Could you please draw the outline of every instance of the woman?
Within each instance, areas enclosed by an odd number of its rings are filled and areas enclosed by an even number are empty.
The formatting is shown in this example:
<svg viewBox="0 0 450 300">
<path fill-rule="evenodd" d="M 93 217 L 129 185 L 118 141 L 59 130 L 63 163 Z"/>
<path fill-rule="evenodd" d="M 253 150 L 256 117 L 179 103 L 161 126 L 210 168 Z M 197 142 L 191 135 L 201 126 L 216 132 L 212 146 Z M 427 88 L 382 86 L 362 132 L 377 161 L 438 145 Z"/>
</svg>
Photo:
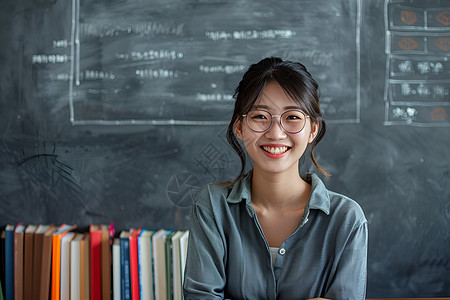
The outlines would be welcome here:
<svg viewBox="0 0 450 300">
<path fill-rule="evenodd" d="M 184 296 L 185 300 L 194 299 L 309 299 L 315 298 L 342 299 L 365 299 L 367 252 L 367 222 L 362 210 L 356 202 L 344 196 L 327 190 L 317 175 L 307 174 L 301 177 L 299 173 L 299 161 L 310 144 L 310 158 L 319 171 L 328 175 L 314 158 L 313 149 L 323 137 L 326 127 L 319 108 L 318 85 L 302 64 L 271 57 L 251 66 L 244 76 L 235 92 L 236 104 L 228 130 L 227 139 L 240 157 L 242 165 L 240 174 L 233 182 L 226 184 L 210 184 L 203 189 L 191 210 L 191 224 L 184 285 Z M 242 142 L 253 163 L 253 169 L 245 175 L 246 156 L 237 138 Z"/>
</svg>

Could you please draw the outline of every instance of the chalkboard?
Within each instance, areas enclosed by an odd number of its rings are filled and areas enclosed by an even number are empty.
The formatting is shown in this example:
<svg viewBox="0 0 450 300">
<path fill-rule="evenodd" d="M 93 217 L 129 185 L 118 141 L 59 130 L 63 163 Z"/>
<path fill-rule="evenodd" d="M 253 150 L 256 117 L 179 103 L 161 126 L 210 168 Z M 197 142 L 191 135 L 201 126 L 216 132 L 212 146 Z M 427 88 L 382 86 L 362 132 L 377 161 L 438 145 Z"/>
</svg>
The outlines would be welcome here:
<svg viewBox="0 0 450 300">
<path fill-rule="evenodd" d="M 234 89 L 248 65 L 266 56 L 275 56 L 303 62 L 320 84 L 321 106 L 330 127 L 316 151 L 319 162 L 334 175 L 323 180 L 330 189 L 351 196 L 364 208 L 369 224 L 368 297 L 437 297 L 450 295 L 450 126 L 448 114 L 450 103 L 450 1 L 422 0 L 307 0 L 303 1 L 159 0 L 69 0 L 4 0 L 0 12 L 0 135 L 0 224 L 74 223 L 78 226 L 114 222 L 118 231 L 135 227 L 154 229 L 187 229 L 189 208 L 200 188 L 208 182 L 233 179 L 239 168 L 238 158 L 224 140 L 227 121 L 232 114 Z M 314 168 L 306 160 L 301 167 L 303 173 Z"/>
</svg>

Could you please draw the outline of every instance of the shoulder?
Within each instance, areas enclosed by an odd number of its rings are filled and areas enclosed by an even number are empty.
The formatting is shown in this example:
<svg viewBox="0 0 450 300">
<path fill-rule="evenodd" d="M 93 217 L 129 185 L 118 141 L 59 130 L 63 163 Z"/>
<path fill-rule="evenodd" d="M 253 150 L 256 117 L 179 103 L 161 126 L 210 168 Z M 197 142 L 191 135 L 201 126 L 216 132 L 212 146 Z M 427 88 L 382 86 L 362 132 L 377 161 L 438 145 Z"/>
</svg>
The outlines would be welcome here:
<svg viewBox="0 0 450 300">
<path fill-rule="evenodd" d="M 330 200 L 330 214 L 331 214 L 346 222 L 354 223 L 357 227 L 367 222 L 364 212 L 360 205 L 356 201 L 349 197 L 332 191 L 328 191 L 329 196 Z"/>
<path fill-rule="evenodd" d="M 229 185 L 214 183 L 210 183 L 204 186 L 200 191 L 195 201 L 194 200 L 194 205 L 202 207 L 206 209 L 214 210 L 216 208 L 220 208 L 226 205 L 231 204 L 236 204 L 250 199 L 251 187 L 251 180 L 252 176 L 251 172 L 250 172 L 234 183 Z"/>
<path fill-rule="evenodd" d="M 361 207 L 356 201 L 349 197 L 339 193 L 329 190 L 318 176 L 314 174 L 309 174 L 306 178 L 310 180 L 312 188 L 311 203 L 312 208 L 318 208 L 325 212 L 329 217 L 330 221 L 334 222 L 338 222 L 341 224 L 351 224 L 359 226 L 367 222 L 363 211 Z"/>
</svg>

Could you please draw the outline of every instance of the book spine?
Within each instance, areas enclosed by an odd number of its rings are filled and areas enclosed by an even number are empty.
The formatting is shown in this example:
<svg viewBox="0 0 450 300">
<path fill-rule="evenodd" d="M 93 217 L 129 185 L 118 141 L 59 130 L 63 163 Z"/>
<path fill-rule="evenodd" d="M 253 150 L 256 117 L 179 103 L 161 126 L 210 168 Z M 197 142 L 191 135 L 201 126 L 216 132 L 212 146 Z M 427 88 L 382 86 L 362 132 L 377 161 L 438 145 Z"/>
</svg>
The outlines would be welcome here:
<svg viewBox="0 0 450 300">
<path fill-rule="evenodd" d="M 109 233 L 108 229 L 102 226 L 101 235 L 101 274 L 102 296 L 102 300 L 111 300 L 111 250 L 109 238 Z"/>
<path fill-rule="evenodd" d="M 130 273 L 129 240 L 128 238 L 121 238 L 120 241 L 121 268 L 121 295 L 122 300 L 130 300 L 131 298 L 130 279 Z"/>
<path fill-rule="evenodd" d="M 72 242 L 71 244 L 70 255 L 70 299 L 73 300 L 79 300 L 80 298 L 80 266 L 81 268 L 80 261 L 80 243 L 78 242 Z"/>
<path fill-rule="evenodd" d="M 5 300 L 14 300 L 14 282 L 13 278 L 14 278 L 14 230 L 6 230 L 5 233 Z"/>
<path fill-rule="evenodd" d="M 15 233 L 14 238 L 14 300 L 23 300 L 23 269 L 24 265 L 23 256 L 24 235 L 22 231 L 21 233 Z"/>
<path fill-rule="evenodd" d="M 112 249 L 113 255 L 113 299 L 116 300 L 121 300 L 121 271 L 120 258 L 121 254 L 120 251 L 120 242 L 118 243 L 115 241 L 113 245 L 113 251 Z"/>
<path fill-rule="evenodd" d="M 130 235 L 130 261 L 131 283 L 131 292 L 132 300 L 139 300 L 139 283 L 138 262 L 138 256 L 137 237 L 133 234 L 134 235 Z"/>
<path fill-rule="evenodd" d="M 90 231 L 90 254 L 91 258 L 90 263 L 90 279 L 91 283 L 90 287 L 91 295 L 91 300 L 102 300 L 101 283 L 101 232 L 97 230 L 95 231 Z"/>
<path fill-rule="evenodd" d="M 33 263 L 34 241 L 34 233 L 30 233 L 26 232 L 24 239 L 24 276 L 23 281 L 24 295 L 24 299 L 32 299 L 33 295 L 35 294 L 33 290 L 34 285 L 33 282 Z"/>
</svg>

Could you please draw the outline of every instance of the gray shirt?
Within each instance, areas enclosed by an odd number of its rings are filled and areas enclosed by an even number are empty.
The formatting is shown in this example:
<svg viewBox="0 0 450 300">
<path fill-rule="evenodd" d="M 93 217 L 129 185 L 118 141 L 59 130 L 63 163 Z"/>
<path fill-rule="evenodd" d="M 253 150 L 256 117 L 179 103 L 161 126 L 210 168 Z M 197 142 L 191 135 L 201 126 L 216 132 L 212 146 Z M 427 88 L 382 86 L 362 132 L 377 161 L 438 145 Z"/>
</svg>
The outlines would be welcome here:
<svg viewBox="0 0 450 300">
<path fill-rule="evenodd" d="M 303 217 L 294 233 L 284 241 L 278 251 L 274 266 L 272 266 L 269 246 L 264 236 L 251 203 L 251 187 L 252 171 L 243 178 L 230 187 L 223 187 L 213 184 L 207 185 L 201 192 L 191 211 L 191 222 L 184 285 L 184 300 L 195 299 L 305 299 L 319 297 L 343 300 L 347 299 L 364 300 L 366 291 L 367 251 L 368 232 L 367 221 L 361 208 L 356 202 L 345 196 L 329 191 L 316 174 L 308 174 L 303 178 L 311 184 L 311 193 Z"/>
</svg>

